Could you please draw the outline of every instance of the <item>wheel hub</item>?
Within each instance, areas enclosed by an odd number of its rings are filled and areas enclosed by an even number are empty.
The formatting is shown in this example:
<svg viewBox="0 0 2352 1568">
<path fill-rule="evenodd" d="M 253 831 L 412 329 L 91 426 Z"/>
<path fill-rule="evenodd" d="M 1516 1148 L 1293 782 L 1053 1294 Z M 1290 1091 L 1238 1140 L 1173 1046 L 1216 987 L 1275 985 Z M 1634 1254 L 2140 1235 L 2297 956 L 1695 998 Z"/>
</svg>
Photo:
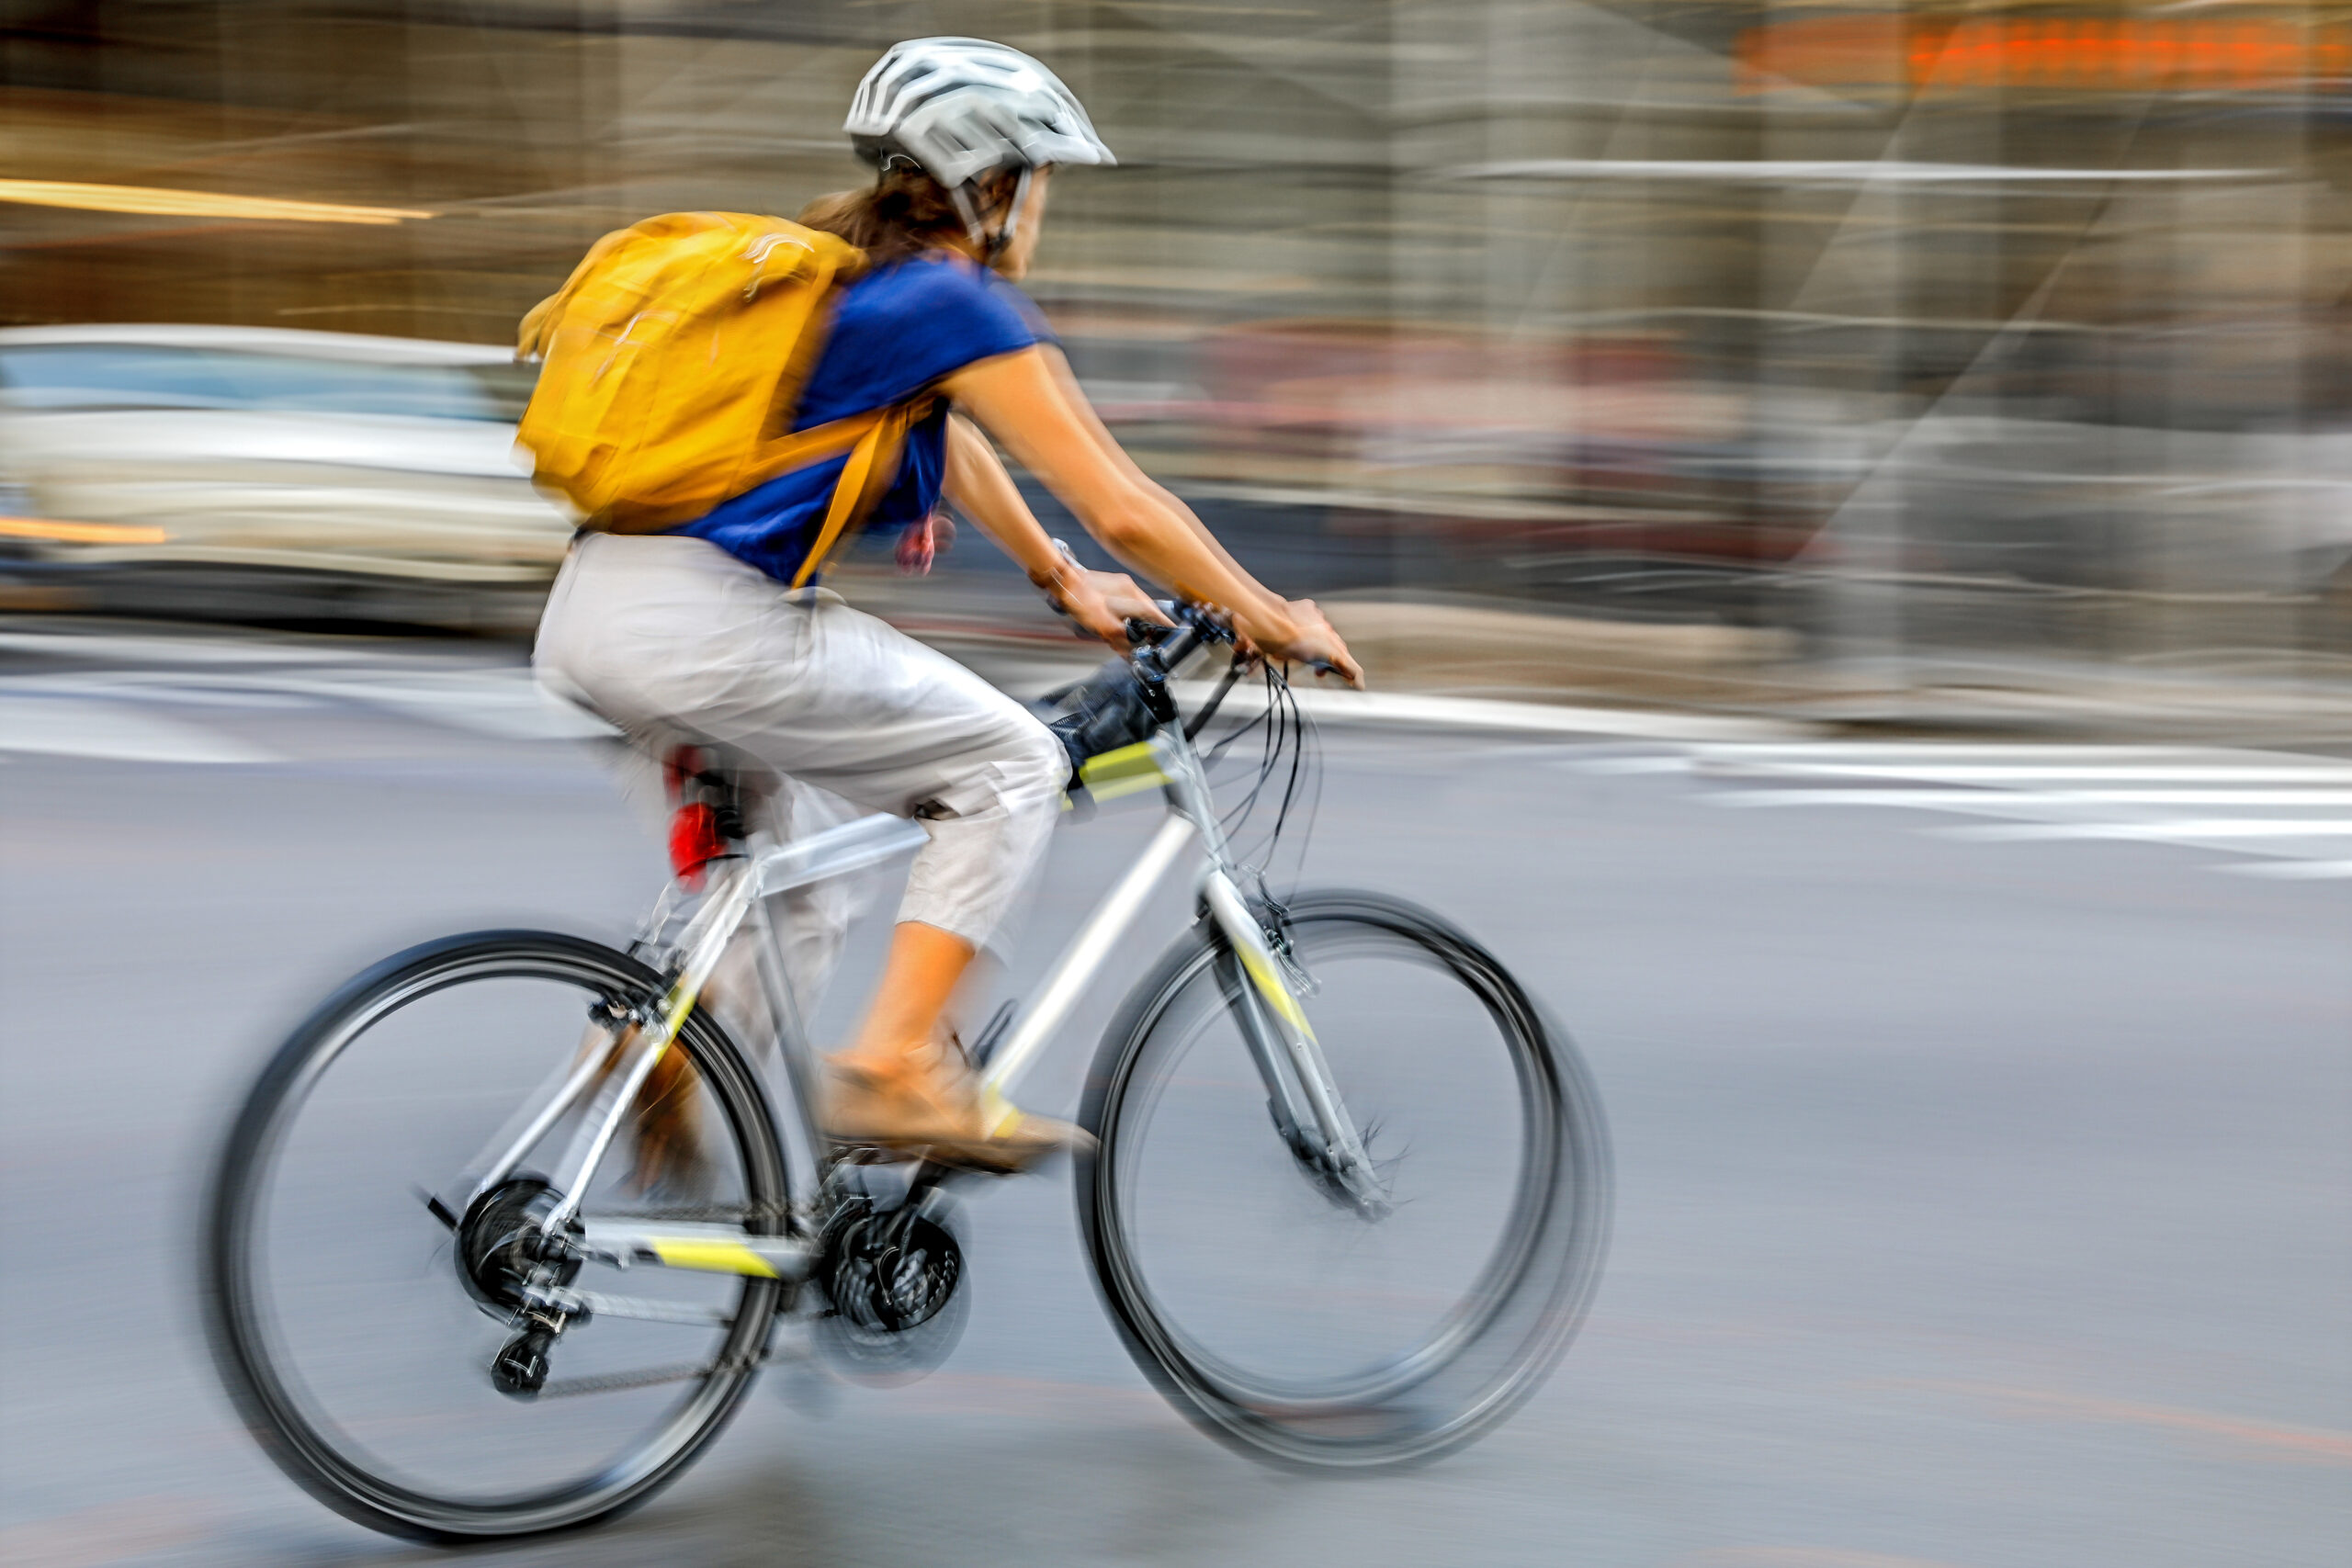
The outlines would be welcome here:
<svg viewBox="0 0 2352 1568">
<path fill-rule="evenodd" d="M 458 1226 L 456 1254 L 461 1282 L 486 1313 L 503 1318 L 526 1309 L 526 1284 L 569 1284 L 581 1269 L 580 1258 L 559 1252 L 551 1258 L 544 1243 L 543 1220 L 553 1205 L 553 1190 L 544 1179 L 522 1174 L 500 1183 L 477 1197 Z"/>
</svg>

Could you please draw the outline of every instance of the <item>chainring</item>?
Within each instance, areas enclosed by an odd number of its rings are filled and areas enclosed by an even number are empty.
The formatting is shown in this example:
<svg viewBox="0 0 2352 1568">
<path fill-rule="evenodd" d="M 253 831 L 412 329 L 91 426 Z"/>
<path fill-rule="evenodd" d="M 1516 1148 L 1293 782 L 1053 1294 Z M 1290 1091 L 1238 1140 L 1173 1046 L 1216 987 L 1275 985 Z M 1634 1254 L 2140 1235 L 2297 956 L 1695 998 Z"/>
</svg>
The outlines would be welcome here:
<svg viewBox="0 0 2352 1568">
<path fill-rule="evenodd" d="M 906 1209 L 876 1209 L 861 1197 L 843 1203 L 828 1224 L 820 1274 L 831 1309 L 817 1322 L 817 1334 L 840 1371 L 862 1381 L 893 1383 L 918 1378 L 941 1365 L 960 1337 L 967 1303 L 960 1290 L 964 1268 L 961 1251 L 951 1229 L 928 1213 Z"/>
</svg>

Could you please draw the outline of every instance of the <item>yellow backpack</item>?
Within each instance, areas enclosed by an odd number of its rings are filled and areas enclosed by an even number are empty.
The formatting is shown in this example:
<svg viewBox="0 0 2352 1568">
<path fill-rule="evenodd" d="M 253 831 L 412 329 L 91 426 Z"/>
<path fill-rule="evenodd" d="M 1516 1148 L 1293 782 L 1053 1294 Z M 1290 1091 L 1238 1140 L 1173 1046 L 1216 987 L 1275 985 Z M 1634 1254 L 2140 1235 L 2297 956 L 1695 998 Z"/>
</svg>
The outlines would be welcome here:
<svg viewBox="0 0 2352 1568">
<path fill-rule="evenodd" d="M 517 433 L 533 458 L 535 483 L 563 497 L 593 530 L 652 533 L 703 516 L 718 503 L 797 468 L 849 453 L 819 536 L 792 585 L 800 587 L 894 478 L 906 431 L 928 400 L 842 418 L 799 433 L 789 430 L 799 392 L 823 343 L 832 288 L 864 270 L 864 253 L 837 237 L 775 218 L 723 211 L 656 216 L 599 240 L 560 290 L 527 313 L 519 329 L 517 357 L 543 357 L 544 367 Z"/>
</svg>

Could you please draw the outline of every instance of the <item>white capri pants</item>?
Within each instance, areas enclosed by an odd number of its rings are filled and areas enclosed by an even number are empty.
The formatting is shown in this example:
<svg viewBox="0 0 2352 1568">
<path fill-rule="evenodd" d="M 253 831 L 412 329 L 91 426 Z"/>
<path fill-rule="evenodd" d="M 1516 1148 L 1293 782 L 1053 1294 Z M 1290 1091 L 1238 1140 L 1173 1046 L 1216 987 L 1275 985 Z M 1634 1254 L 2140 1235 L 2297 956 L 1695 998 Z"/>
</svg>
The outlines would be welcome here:
<svg viewBox="0 0 2352 1568">
<path fill-rule="evenodd" d="M 795 591 L 707 542 L 685 536 L 585 534 L 573 545 L 543 615 L 533 660 L 541 683 L 624 730 L 639 755 L 624 790 L 664 815 L 660 761 L 679 744 L 709 747 L 739 779 L 755 825 L 789 839 L 873 810 L 921 819 L 931 840 L 916 856 L 898 918 L 934 926 L 983 948 L 998 938 L 1045 851 L 1069 768 L 1062 744 L 1035 716 L 964 667 L 819 588 Z M 786 976 L 802 1013 L 813 1011 L 848 920 L 846 891 L 821 887 L 787 901 Z"/>
</svg>

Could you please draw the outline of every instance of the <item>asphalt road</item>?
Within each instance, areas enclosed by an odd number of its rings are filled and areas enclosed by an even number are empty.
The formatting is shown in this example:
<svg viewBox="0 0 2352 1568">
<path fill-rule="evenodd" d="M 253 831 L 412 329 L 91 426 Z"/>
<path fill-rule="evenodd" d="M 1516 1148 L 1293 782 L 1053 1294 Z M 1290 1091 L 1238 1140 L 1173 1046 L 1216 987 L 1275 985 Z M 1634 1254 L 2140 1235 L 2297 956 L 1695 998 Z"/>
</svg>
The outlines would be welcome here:
<svg viewBox="0 0 2352 1568">
<path fill-rule="evenodd" d="M 1307 879 L 1384 886 L 1442 909 L 1492 944 L 1570 1025 L 1605 1096 L 1618 1161 L 1616 1240 L 1590 1321 L 1553 1382 L 1512 1423 L 1470 1451 L 1406 1476 L 1330 1482 L 1266 1472 L 1202 1439 L 1160 1404 L 1121 1354 L 1086 1279 L 1065 1179 L 1027 1178 L 972 1204 L 970 1328 L 946 1369 L 903 1390 L 844 1389 L 820 1413 L 764 1387 L 699 1468 L 647 1509 L 601 1532 L 481 1554 L 498 1564 L 1448 1563 L 1838 1568 L 2341 1564 L 2352 1539 L 2352 896 L 2341 826 L 2209 833 L 2221 807 L 2126 801 L 2132 831 L 2086 830 L 2079 801 L 1966 813 L 1965 798 L 1885 810 L 1885 759 L 1832 748 L 1726 758 L 1659 740 L 1336 728 Z M 590 754 L 472 655 L 416 645 L 332 672 L 218 643 L 50 660 L 28 641 L 0 673 L 0 1560 L 10 1563 L 377 1564 L 436 1559 L 327 1515 L 258 1458 L 214 1386 L 196 1326 L 191 1235 L 198 1174 L 266 1049 L 325 988 L 372 958 L 431 934 L 511 922 L 624 934 L 662 873 Z M 1141 807 L 1064 833 L 1032 927 L 1046 952 L 1153 821 Z M 2177 773 L 2296 762 L 2071 753 L 2112 795 L 2278 788 Z M 1037 1100 L 1070 1097 L 1117 978 L 1076 1022 Z M 1787 799 L 1790 756 L 1862 774 L 1856 788 Z M 1182 912 L 1174 899 L 1125 971 L 1137 973 Z M 1942 791 L 2018 789 L 2015 778 L 1969 780 Z M 2243 800 L 2228 819 L 2296 807 Z"/>
</svg>

